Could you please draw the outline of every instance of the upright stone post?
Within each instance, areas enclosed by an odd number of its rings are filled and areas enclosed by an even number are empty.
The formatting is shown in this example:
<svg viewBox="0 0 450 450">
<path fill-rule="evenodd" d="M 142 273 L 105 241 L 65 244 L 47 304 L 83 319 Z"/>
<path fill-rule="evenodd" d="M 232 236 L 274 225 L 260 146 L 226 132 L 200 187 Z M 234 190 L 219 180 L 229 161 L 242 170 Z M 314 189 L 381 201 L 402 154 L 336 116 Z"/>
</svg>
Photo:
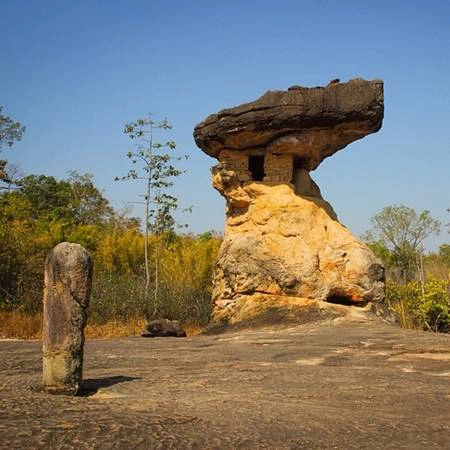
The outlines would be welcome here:
<svg viewBox="0 0 450 450">
<path fill-rule="evenodd" d="M 92 282 L 92 259 L 89 253 L 81 245 L 64 242 L 55 247 L 47 257 L 45 267 L 45 283 L 43 313 L 43 390 L 49 393 L 74 395 L 78 392 L 82 378 L 83 353 L 84 341 L 84 330 L 87 320 L 87 314 Z"/>
</svg>

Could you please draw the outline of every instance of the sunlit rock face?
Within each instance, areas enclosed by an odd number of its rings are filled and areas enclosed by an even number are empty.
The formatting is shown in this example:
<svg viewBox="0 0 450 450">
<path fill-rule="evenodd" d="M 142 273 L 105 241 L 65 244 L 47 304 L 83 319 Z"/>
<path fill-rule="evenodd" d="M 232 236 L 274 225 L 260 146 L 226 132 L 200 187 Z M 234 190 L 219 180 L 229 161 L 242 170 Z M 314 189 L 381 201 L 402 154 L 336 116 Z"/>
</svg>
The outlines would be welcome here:
<svg viewBox="0 0 450 450">
<path fill-rule="evenodd" d="M 218 159 L 219 163 L 213 169 L 213 185 L 227 200 L 227 218 L 224 239 L 215 268 L 213 290 L 216 320 L 231 321 L 238 316 L 246 318 L 239 309 L 244 297 L 247 304 L 270 304 L 272 310 L 277 303 L 283 308 L 287 299 L 305 299 L 350 305 L 384 301 L 384 268 L 368 247 L 357 239 L 339 222 L 330 204 L 323 199 L 319 188 L 308 172 L 317 168 L 322 161 L 355 140 L 380 129 L 383 116 L 383 84 L 380 80 L 370 81 L 356 79 L 346 83 L 332 82 L 327 87 L 311 88 L 293 87 L 285 91 L 269 91 L 256 101 L 213 114 L 195 128 L 194 136 L 198 145 L 205 153 Z M 251 318 L 251 307 L 247 315 Z"/>
</svg>

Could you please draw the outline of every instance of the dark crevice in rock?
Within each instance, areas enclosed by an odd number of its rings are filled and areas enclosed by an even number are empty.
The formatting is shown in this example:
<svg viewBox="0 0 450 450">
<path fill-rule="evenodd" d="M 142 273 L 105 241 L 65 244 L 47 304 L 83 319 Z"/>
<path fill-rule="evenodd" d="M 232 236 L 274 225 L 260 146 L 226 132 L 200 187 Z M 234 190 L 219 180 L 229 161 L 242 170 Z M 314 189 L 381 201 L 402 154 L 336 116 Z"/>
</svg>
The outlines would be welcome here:
<svg viewBox="0 0 450 450">
<path fill-rule="evenodd" d="M 248 169 L 251 174 L 254 181 L 263 181 L 265 175 L 264 166 L 264 156 L 262 155 L 259 155 L 255 156 L 250 156 L 249 159 L 248 165 Z"/>
<path fill-rule="evenodd" d="M 356 302 L 349 297 L 342 295 L 329 295 L 326 300 L 328 303 L 344 305 L 345 306 L 353 306 L 362 307 L 366 306 L 367 302 Z"/>
</svg>

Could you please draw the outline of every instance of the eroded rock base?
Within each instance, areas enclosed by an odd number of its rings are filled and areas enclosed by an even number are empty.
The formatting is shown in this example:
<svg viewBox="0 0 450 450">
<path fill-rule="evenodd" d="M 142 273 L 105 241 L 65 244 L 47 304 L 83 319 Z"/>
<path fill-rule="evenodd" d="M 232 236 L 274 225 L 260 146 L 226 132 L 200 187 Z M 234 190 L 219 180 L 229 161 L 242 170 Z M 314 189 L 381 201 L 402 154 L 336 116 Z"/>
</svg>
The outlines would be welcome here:
<svg viewBox="0 0 450 450">
<path fill-rule="evenodd" d="M 214 185 L 227 199 L 227 221 L 224 239 L 219 254 L 215 269 L 213 284 L 213 298 L 215 305 L 215 318 L 223 316 L 234 317 L 251 316 L 250 311 L 238 312 L 238 305 L 246 305 L 250 296 L 255 298 L 253 304 L 263 305 L 264 299 L 274 308 L 277 301 L 281 308 L 287 302 L 293 303 L 296 297 L 300 303 L 306 300 L 321 300 L 324 304 L 333 303 L 348 305 L 365 304 L 369 302 L 381 304 L 384 300 L 384 267 L 367 246 L 351 234 L 346 227 L 339 223 L 332 208 L 321 196 L 319 191 L 315 196 L 297 194 L 294 186 L 290 184 L 245 183 L 233 182 L 233 178 L 224 180 L 224 168 L 215 171 Z M 309 180 L 308 173 L 303 176 Z"/>
<path fill-rule="evenodd" d="M 275 295 L 255 294 L 248 296 L 242 296 L 236 301 L 219 303 L 215 308 L 211 327 L 211 331 L 218 331 L 229 328 L 233 329 L 258 328 L 268 326 L 292 326 L 314 322 L 336 319 L 360 321 L 382 321 L 393 324 L 394 320 L 383 303 L 360 303 L 356 305 L 347 305 L 335 304 L 312 299 Z"/>
</svg>

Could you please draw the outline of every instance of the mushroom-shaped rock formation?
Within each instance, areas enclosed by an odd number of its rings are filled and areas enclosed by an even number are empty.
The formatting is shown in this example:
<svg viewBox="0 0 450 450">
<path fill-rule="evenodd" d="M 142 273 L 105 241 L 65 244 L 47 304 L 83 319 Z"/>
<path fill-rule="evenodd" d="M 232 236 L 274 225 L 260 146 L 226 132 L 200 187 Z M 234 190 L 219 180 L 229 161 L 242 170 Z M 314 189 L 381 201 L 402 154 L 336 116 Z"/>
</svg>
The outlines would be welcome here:
<svg viewBox="0 0 450 450">
<path fill-rule="evenodd" d="M 368 247 L 357 239 L 339 222 L 331 206 L 322 197 L 319 188 L 309 175 L 309 171 L 316 169 L 322 161 L 350 143 L 380 129 L 383 117 L 383 83 L 379 80 L 370 81 L 355 79 L 346 83 L 332 82 L 327 87 L 307 88 L 295 86 L 285 91 L 269 91 L 256 101 L 220 111 L 196 126 L 194 134 L 197 145 L 207 154 L 218 159 L 220 163 L 213 168 L 213 185 L 227 200 L 227 220 L 224 238 L 216 265 L 213 284 L 214 321 L 232 323 L 251 318 L 264 310 L 309 304 L 320 301 L 349 305 L 382 302 L 384 298 L 384 268 Z"/>
</svg>

